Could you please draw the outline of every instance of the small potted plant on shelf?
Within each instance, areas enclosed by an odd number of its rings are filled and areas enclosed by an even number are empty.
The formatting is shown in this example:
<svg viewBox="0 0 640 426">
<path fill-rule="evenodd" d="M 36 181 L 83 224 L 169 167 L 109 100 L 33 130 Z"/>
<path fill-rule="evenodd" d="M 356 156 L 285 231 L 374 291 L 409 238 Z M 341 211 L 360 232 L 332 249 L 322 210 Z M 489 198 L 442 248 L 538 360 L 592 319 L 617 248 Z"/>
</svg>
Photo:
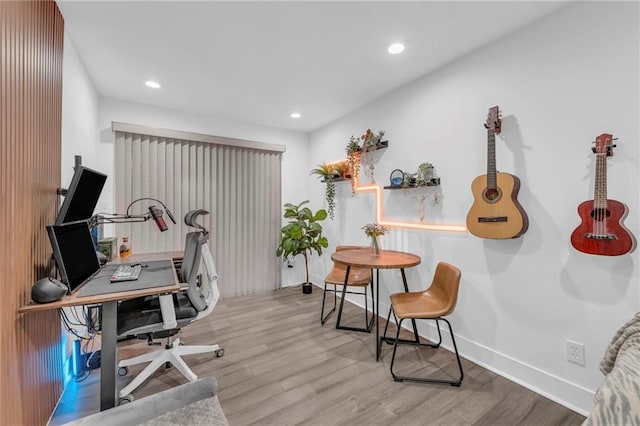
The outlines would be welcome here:
<svg viewBox="0 0 640 426">
<path fill-rule="evenodd" d="M 351 174 L 350 167 L 347 161 L 348 160 L 345 160 L 338 163 L 336 163 L 335 168 L 336 171 L 342 179 L 349 179 L 351 178 Z"/>
<path fill-rule="evenodd" d="M 326 219 L 328 213 L 323 209 L 318 210 L 315 214 L 307 207 L 302 207 L 310 201 L 306 200 L 295 206 L 287 202 L 284 206 L 284 218 L 289 219 L 289 223 L 281 228 L 280 242 L 276 251 L 276 255 L 285 259 L 302 254 L 305 260 L 306 281 L 303 284 L 303 293 L 308 294 L 312 293 L 312 284 L 309 280 L 308 256 L 315 250 L 319 256 L 322 254 L 322 249 L 328 247 L 328 241 L 322 234 L 322 227 L 319 222 Z"/>
<path fill-rule="evenodd" d="M 430 183 L 433 178 L 433 172 L 434 168 L 432 164 L 428 162 L 424 162 L 419 165 L 416 175 L 416 186 L 426 186 Z"/>
<path fill-rule="evenodd" d="M 380 130 L 377 135 L 372 132 L 371 129 L 367 129 L 365 133 L 361 137 L 362 141 L 363 139 L 362 148 L 363 152 L 368 152 L 373 151 L 381 147 L 382 142 L 382 138 L 386 132 L 384 130 Z"/>
<path fill-rule="evenodd" d="M 401 184 L 402 188 L 414 188 L 419 187 L 434 186 L 439 185 L 439 178 L 434 178 L 434 167 L 432 163 L 427 162 L 423 162 L 418 166 L 418 170 L 414 173 L 404 172 L 403 179 Z"/>
<path fill-rule="evenodd" d="M 361 162 L 365 167 L 365 173 L 369 178 L 371 182 L 375 182 L 374 173 L 374 167 L 375 169 L 373 152 L 377 150 L 381 144 L 385 131 L 381 129 L 377 135 L 372 132 L 371 129 L 367 129 L 365 133 L 360 137 L 362 140 L 362 149 Z"/>
<path fill-rule="evenodd" d="M 402 188 L 406 188 L 415 187 L 416 185 L 416 174 L 414 173 L 404 172 L 403 176 L 402 185 L 401 183 Z"/>
<path fill-rule="evenodd" d="M 336 190 L 335 183 L 335 179 L 340 176 L 340 171 L 336 167 L 325 163 L 322 163 L 315 168 L 311 170 L 310 175 L 316 175 L 323 180 L 322 181 L 326 183 L 325 194 L 325 198 L 327 202 L 327 212 L 332 220 L 334 219 L 335 205 L 335 196 Z"/>
</svg>

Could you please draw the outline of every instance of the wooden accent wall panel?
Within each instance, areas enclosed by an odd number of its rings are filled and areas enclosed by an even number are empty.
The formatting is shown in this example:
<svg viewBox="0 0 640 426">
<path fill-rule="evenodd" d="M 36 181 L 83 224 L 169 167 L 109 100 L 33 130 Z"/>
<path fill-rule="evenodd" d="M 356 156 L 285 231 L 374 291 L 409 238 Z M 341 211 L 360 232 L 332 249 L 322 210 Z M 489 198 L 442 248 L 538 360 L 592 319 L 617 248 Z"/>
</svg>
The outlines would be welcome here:
<svg viewBox="0 0 640 426">
<path fill-rule="evenodd" d="M 46 424 L 61 394 L 63 382 L 60 322 L 55 311 L 17 315 L 16 310 L 30 300 L 30 288 L 36 280 L 46 276 L 51 251 L 44 226 L 53 222 L 57 203 L 56 189 L 60 186 L 61 149 L 63 20 L 54 1 L 0 1 L 0 273 L 0 425 L 27 425 Z"/>
</svg>

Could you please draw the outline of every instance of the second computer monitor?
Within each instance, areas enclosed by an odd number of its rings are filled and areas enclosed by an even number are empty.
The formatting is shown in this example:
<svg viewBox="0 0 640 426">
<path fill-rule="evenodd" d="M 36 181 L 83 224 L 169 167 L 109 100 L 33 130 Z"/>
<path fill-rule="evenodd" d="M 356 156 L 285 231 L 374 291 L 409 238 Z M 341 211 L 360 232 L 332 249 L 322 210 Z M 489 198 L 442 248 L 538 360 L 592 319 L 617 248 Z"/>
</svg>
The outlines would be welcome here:
<svg viewBox="0 0 640 426">
<path fill-rule="evenodd" d="M 52 247 L 54 256 L 63 282 L 69 287 L 69 292 L 71 293 L 96 272 L 101 268 L 97 257 L 90 230 L 86 221 L 62 225 L 57 225 L 47 226 L 47 230 Z"/>
<path fill-rule="evenodd" d="M 107 176 L 104 174 L 83 166 L 76 166 L 74 174 L 59 212 L 56 218 L 55 225 L 59 225 L 79 221 L 86 221 L 92 216 L 105 183 Z"/>
</svg>

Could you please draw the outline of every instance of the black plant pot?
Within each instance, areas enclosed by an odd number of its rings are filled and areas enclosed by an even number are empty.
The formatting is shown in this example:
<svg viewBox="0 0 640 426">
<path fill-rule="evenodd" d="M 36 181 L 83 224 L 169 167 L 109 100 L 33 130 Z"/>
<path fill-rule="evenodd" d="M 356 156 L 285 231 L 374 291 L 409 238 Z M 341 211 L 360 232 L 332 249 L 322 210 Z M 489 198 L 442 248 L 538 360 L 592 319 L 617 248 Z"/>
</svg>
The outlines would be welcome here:
<svg viewBox="0 0 640 426">
<path fill-rule="evenodd" d="M 311 283 L 303 283 L 302 286 L 302 290 L 303 294 L 310 294 L 312 293 L 312 289 L 313 287 Z"/>
</svg>

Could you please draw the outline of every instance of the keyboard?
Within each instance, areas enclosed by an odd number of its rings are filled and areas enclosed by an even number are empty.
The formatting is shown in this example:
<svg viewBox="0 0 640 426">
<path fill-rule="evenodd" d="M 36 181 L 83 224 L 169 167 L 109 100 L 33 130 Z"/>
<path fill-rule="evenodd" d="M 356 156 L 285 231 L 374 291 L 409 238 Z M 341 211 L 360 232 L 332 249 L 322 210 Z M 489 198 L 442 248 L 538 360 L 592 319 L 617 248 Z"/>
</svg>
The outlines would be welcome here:
<svg viewBox="0 0 640 426">
<path fill-rule="evenodd" d="M 142 268 L 141 265 L 119 265 L 115 271 L 110 278 L 110 282 L 114 282 L 131 281 L 138 279 Z"/>
</svg>

